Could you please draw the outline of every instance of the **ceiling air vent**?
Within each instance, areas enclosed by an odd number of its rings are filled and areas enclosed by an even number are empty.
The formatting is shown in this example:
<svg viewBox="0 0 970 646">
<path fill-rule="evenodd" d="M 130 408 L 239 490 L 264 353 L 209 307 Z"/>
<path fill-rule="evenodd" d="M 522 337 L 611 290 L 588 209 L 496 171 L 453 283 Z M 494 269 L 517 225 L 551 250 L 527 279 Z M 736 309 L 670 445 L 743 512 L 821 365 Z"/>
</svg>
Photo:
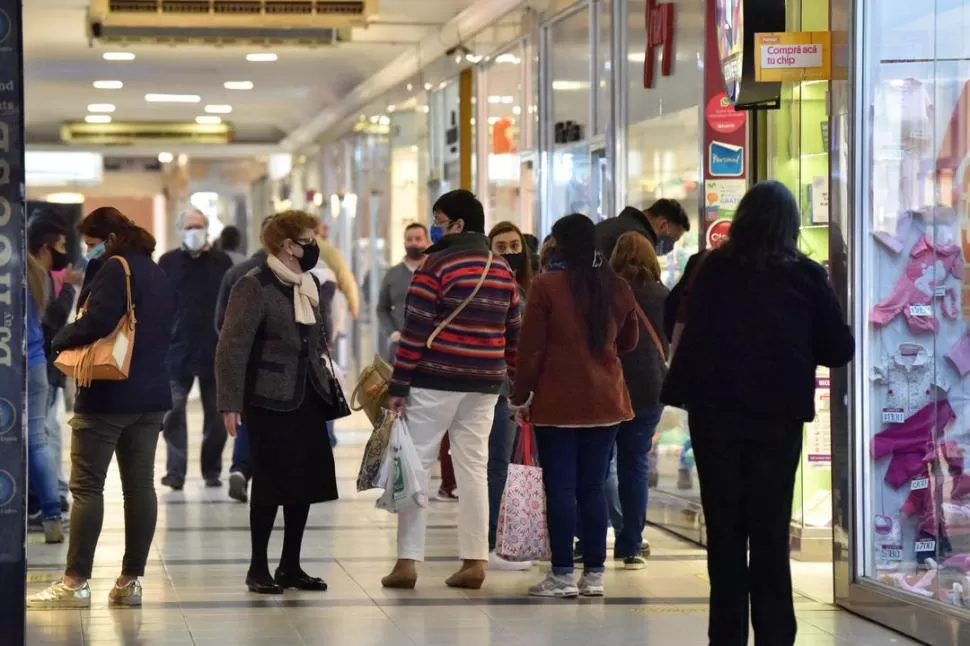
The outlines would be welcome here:
<svg viewBox="0 0 970 646">
<path fill-rule="evenodd" d="M 63 142 L 73 145 L 110 146 L 126 146 L 142 144 L 206 144 L 217 145 L 230 143 L 233 138 L 233 128 L 227 123 L 214 124 L 147 122 L 114 122 L 106 124 L 91 124 L 84 122 L 64 122 L 61 127 L 61 138 Z"/>
<path fill-rule="evenodd" d="M 105 43 L 158 43 L 169 44 L 190 43 L 216 45 L 296 45 L 309 46 L 332 45 L 350 38 L 350 28 L 364 26 L 377 11 L 379 0 L 91 0 L 88 17 L 89 38 Z"/>
</svg>

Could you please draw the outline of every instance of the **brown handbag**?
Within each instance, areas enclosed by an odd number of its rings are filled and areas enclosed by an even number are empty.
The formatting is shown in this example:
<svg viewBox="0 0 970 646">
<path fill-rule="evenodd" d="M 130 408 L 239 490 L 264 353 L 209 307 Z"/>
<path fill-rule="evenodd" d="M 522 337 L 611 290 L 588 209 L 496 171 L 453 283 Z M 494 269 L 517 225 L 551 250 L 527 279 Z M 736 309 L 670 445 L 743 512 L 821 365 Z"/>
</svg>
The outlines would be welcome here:
<svg viewBox="0 0 970 646">
<path fill-rule="evenodd" d="M 60 353 L 55 360 L 55 367 L 69 377 L 73 378 L 79 387 L 89 387 L 95 380 L 120 381 L 128 378 L 135 340 L 135 320 L 134 306 L 132 302 L 131 271 L 127 260 L 119 255 L 113 258 L 122 264 L 125 274 L 127 309 L 112 333 L 86 346 L 66 350 Z M 82 318 L 86 311 L 86 300 L 79 310 L 77 318 Z"/>
</svg>

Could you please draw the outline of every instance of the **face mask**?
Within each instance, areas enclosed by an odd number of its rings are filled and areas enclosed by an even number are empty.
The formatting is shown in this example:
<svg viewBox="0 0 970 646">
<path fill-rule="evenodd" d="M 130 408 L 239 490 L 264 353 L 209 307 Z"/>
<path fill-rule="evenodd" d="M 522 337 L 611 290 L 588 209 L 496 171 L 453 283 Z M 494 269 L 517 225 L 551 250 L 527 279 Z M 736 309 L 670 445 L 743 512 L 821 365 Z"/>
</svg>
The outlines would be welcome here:
<svg viewBox="0 0 970 646">
<path fill-rule="evenodd" d="M 417 260 L 421 258 L 424 252 L 424 249 L 419 247 L 407 247 L 405 248 L 407 258 L 411 260 Z"/>
<path fill-rule="evenodd" d="M 444 228 L 436 223 L 431 225 L 429 230 L 429 234 L 432 244 L 436 244 L 438 242 L 444 237 L 445 233 Z"/>
<path fill-rule="evenodd" d="M 658 256 L 668 255 L 673 249 L 675 242 L 672 237 L 665 235 L 659 235 L 655 244 L 655 251 Z"/>
<path fill-rule="evenodd" d="M 303 250 L 303 256 L 298 259 L 302 271 L 307 272 L 317 266 L 320 254 L 320 250 L 316 242 L 302 244 L 298 242 L 297 243 Z"/>
<path fill-rule="evenodd" d="M 202 229 L 191 229 L 183 231 L 183 245 L 189 250 L 194 252 L 199 251 L 206 245 L 206 232 Z"/>
<path fill-rule="evenodd" d="M 52 258 L 52 271 L 60 271 L 66 268 L 69 263 L 68 255 L 66 253 L 60 252 L 52 248 L 50 250 Z"/>
<path fill-rule="evenodd" d="M 525 260 L 525 254 L 520 252 L 521 253 L 514 253 L 502 254 L 502 256 L 509 265 L 513 272 L 518 273 L 522 267 Z"/>
<path fill-rule="evenodd" d="M 102 242 L 97 245 L 91 248 L 85 255 L 85 259 L 90 262 L 99 258 L 105 253 L 105 242 Z"/>
</svg>

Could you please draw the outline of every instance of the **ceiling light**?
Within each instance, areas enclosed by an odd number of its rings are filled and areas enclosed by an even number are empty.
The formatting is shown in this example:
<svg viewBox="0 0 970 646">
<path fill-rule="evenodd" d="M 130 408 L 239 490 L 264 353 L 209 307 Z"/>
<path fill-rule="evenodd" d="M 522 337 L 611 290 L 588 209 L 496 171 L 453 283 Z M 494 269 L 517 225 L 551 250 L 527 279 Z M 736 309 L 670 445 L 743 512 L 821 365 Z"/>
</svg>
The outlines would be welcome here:
<svg viewBox="0 0 970 646">
<path fill-rule="evenodd" d="M 230 90 L 252 90 L 254 86 L 253 82 L 249 81 L 228 81 L 224 83 L 224 88 Z"/>
<path fill-rule="evenodd" d="M 520 106 L 517 105 L 512 107 L 512 114 L 517 115 L 521 114 L 521 110 Z"/>
<path fill-rule="evenodd" d="M 90 124 L 106 124 L 111 122 L 112 118 L 107 115 L 88 115 L 85 117 L 85 121 Z"/>
<path fill-rule="evenodd" d="M 473 63 L 477 63 L 482 60 L 482 56 L 474 54 L 468 53 L 470 54 L 466 54 L 465 58 L 468 62 Z"/>
<path fill-rule="evenodd" d="M 495 62 L 497 63 L 516 64 L 520 64 L 520 58 L 510 53 L 504 53 L 496 57 Z"/>
<path fill-rule="evenodd" d="M 278 58 L 277 54 L 273 53 L 251 53 L 246 55 L 246 60 L 250 62 L 275 62 Z"/>
<path fill-rule="evenodd" d="M 220 117 L 212 115 L 207 115 L 203 116 L 199 116 L 195 118 L 196 123 L 202 125 L 210 125 L 219 124 L 223 121 Z"/>
<path fill-rule="evenodd" d="M 489 104 L 497 104 L 501 103 L 501 97 L 496 95 L 492 95 L 487 98 Z"/>
<path fill-rule="evenodd" d="M 114 112 L 116 108 L 113 104 L 91 104 L 87 106 L 87 111 L 91 113 L 110 113 Z"/>
<path fill-rule="evenodd" d="M 431 90 L 432 86 L 432 84 L 428 82 L 427 81 L 424 85 L 424 88 L 426 91 Z"/>
<path fill-rule="evenodd" d="M 201 99 L 200 95 L 188 94 L 176 94 L 154 93 L 145 94 L 145 101 L 157 103 L 199 103 Z"/>
<path fill-rule="evenodd" d="M 169 152 L 160 152 L 157 158 L 160 163 L 165 164 L 171 163 L 174 159 L 174 155 Z"/>
<path fill-rule="evenodd" d="M 412 83 L 408 83 L 406 86 L 407 91 L 410 92 L 413 90 L 413 85 Z"/>
<path fill-rule="evenodd" d="M 60 193 L 54 193 L 44 196 L 44 200 L 51 203 L 68 204 L 79 204 L 85 202 L 85 197 L 82 193 L 65 192 Z"/>
<path fill-rule="evenodd" d="M 229 105 L 225 105 L 218 104 L 214 105 L 209 105 L 205 106 L 205 112 L 211 114 L 228 114 L 232 112 L 232 107 Z"/>
<path fill-rule="evenodd" d="M 561 80 L 554 80 L 552 83 L 552 89 L 555 91 L 576 91 L 590 88 L 588 82 Z"/>
<path fill-rule="evenodd" d="M 388 113 L 392 113 L 395 112 L 396 108 L 396 106 L 394 105 L 389 105 L 386 110 Z"/>
<path fill-rule="evenodd" d="M 109 61 L 131 61 L 135 59 L 136 55 L 131 52 L 106 52 L 102 55 L 104 60 Z"/>
<path fill-rule="evenodd" d="M 93 87 L 97 89 L 121 89 L 124 85 L 122 81 L 112 80 L 99 80 L 93 82 Z"/>
</svg>

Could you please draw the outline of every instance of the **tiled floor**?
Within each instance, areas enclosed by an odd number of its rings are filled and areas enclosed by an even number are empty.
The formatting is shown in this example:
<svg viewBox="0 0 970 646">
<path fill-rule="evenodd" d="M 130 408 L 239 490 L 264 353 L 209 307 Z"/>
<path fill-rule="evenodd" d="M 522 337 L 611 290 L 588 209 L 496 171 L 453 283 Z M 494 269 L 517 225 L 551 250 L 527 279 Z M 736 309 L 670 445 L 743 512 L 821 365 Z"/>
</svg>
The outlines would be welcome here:
<svg viewBox="0 0 970 646">
<path fill-rule="evenodd" d="M 705 645 L 707 588 L 703 551 L 654 529 L 647 530 L 654 551 L 647 571 L 607 571 L 607 599 L 575 601 L 535 601 L 523 594 L 539 575 L 537 567 L 528 573 L 492 573 L 481 592 L 458 592 L 445 587 L 442 580 L 456 568 L 455 506 L 436 502 L 428 532 L 429 561 L 422 569 L 417 591 L 384 591 L 378 582 L 393 560 L 395 518 L 374 508 L 375 495 L 355 495 L 353 486 L 365 434 L 353 430 L 354 421 L 343 425 L 337 465 L 343 497 L 339 502 L 313 507 L 304 546 L 304 569 L 329 581 L 327 593 L 288 593 L 282 598 L 259 597 L 245 592 L 243 581 L 249 557 L 248 507 L 228 500 L 224 491 L 205 490 L 200 480 L 190 480 L 183 493 L 160 491 L 159 522 L 145 584 L 145 607 L 140 610 L 110 610 L 105 597 L 119 568 L 124 538 L 120 486 L 116 472 L 109 475 L 105 522 L 92 583 L 95 601 L 91 611 L 36 611 L 28 614 L 29 645 L 268 646 L 308 645 L 363 646 L 524 646 Z M 796 601 L 800 623 L 798 643 L 808 646 L 883 646 L 915 643 L 826 604 L 822 598 L 800 594 Z M 36 591 L 60 574 L 67 547 L 45 545 L 32 539 L 29 549 L 29 588 Z M 803 567 L 798 570 L 816 589 L 825 569 Z M 282 532 L 275 532 L 270 554 L 279 554 Z M 198 413 L 190 415 L 190 426 L 200 427 Z M 164 464 L 164 448 L 159 449 L 157 465 Z"/>
</svg>

